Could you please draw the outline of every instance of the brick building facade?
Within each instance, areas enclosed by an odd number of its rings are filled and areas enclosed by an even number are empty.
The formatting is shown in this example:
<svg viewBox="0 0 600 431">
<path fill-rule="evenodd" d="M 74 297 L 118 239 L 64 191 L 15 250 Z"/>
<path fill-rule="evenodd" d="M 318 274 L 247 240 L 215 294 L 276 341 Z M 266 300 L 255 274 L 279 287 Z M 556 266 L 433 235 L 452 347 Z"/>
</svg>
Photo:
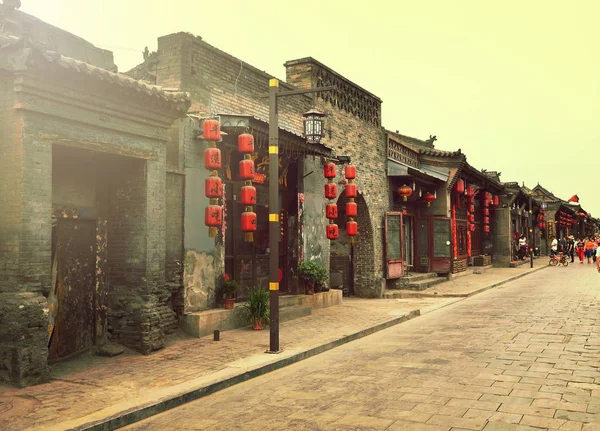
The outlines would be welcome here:
<svg viewBox="0 0 600 431">
<path fill-rule="evenodd" d="M 174 209 L 167 207 L 166 188 L 174 183 L 166 177 L 167 142 L 171 139 L 171 124 L 187 112 L 189 101 L 186 94 L 165 92 L 109 70 L 116 70 L 110 53 L 21 12 L 3 15 L 0 55 L 0 116 L 2 135 L 0 142 L 0 327 L 0 380 L 18 385 L 25 385 L 43 381 L 48 375 L 48 361 L 64 358 L 104 342 L 109 338 L 145 353 L 164 346 L 164 334 L 178 327 L 171 292 L 165 282 L 166 227 Z"/>
</svg>

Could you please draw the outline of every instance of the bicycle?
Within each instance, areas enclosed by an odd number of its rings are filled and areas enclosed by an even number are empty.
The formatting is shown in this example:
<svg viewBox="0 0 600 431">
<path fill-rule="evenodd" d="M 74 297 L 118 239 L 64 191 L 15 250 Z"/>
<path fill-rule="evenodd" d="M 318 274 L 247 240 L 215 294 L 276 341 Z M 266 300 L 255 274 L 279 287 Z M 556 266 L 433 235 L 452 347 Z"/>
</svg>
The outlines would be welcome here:
<svg viewBox="0 0 600 431">
<path fill-rule="evenodd" d="M 570 256 L 565 254 L 561 252 L 562 253 L 555 254 L 551 256 L 549 263 L 550 266 L 556 266 L 560 264 L 566 267 L 569 263 L 569 260 Z"/>
</svg>

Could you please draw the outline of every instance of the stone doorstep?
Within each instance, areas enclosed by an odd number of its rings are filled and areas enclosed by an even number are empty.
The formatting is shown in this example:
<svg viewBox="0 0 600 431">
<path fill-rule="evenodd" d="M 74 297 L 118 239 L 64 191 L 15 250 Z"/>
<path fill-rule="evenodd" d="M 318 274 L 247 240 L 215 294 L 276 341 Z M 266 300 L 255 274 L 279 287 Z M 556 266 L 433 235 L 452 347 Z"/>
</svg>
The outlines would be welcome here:
<svg viewBox="0 0 600 431">
<path fill-rule="evenodd" d="M 424 290 L 441 283 L 448 281 L 447 277 L 438 277 L 434 278 L 430 278 L 422 280 L 409 283 L 405 288 L 407 290 L 415 290 L 420 291 Z"/>
<path fill-rule="evenodd" d="M 493 268 L 493 265 L 488 265 L 484 266 L 469 266 L 466 271 L 459 272 L 454 274 L 448 274 L 447 277 L 448 280 L 452 280 L 459 277 L 476 274 L 481 274 L 488 270 L 489 269 Z"/>
<path fill-rule="evenodd" d="M 180 328 L 188 334 L 197 337 L 212 335 L 215 330 L 223 331 L 250 326 L 243 320 L 243 309 L 242 304 L 236 304 L 233 310 L 219 309 L 214 309 L 186 314 L 180 318 Z M 318 309 L 342 304 L 342 290 L 331 289 L 327 292 L 322 292 L 311 295 L 290 295 L 280 296 L 280 321 L 283 322 L 310 315 L 313 309 Z"/>
</svg>

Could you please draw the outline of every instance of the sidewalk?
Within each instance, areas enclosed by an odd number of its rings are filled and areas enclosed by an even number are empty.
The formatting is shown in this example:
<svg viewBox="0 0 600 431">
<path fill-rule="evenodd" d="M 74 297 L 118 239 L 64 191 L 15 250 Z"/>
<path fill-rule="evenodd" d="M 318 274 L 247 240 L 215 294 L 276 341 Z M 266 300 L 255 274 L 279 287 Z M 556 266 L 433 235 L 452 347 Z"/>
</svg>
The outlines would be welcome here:
<svg viewBox="0 0 600 431">
<path fill-rule="evenodd" d="M 253 331 L 249 329 L 240 329 L 222 332 L 220 342 L 212 342 L 212 337 L 194 338 L 179 334 L 170 338 L 167 347 L 149 356 L 143 356 L 128 350 L 117 358 L 107 358 L 88 355 L 69 362 L 53 366 L 50 383 L 19 389 L 0 386 L 0 429 L 5 431 L 20 430 L 53 430 L 80 429 L 111 430 L 125 425 L 306 358 L 353 340 L 461 300 L 461 297 L 443 297 L 433 294 L 429 297 L 398 299 L 368 299 L 344 298 L 344 305 L 313 311 L 312 315 L 280 324 L 280 344 L 284 351 L 276 355 L 264 354 L 269 346 L 269 331 Z M 482 291 L 543 268 L 540 264 L 537 268 L 490 269 L 484 274 L 469 275 L 434 287 L 436 291 L 465 294 Z"/>
</svg>

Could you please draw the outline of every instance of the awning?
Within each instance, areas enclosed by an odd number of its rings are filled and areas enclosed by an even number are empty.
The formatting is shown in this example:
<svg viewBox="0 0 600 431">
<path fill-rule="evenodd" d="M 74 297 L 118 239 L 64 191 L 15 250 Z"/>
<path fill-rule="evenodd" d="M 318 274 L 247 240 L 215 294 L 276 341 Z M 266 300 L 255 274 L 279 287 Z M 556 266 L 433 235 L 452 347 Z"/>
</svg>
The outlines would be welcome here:
<svg viewBox="0 0 600 431">
<path fill-rule="evenodd" d="M 396 176 L 407 176 L 422 177 L 424 176 L 428 179 L 434 179 L 438 181 L 445 182 L 448 180 L 449 174 L 449 169 L 430 165 L 421 163 L 420 167 L 416 168 L 393 160 L 387 159 L 387 177 Z"/>
</svg>

